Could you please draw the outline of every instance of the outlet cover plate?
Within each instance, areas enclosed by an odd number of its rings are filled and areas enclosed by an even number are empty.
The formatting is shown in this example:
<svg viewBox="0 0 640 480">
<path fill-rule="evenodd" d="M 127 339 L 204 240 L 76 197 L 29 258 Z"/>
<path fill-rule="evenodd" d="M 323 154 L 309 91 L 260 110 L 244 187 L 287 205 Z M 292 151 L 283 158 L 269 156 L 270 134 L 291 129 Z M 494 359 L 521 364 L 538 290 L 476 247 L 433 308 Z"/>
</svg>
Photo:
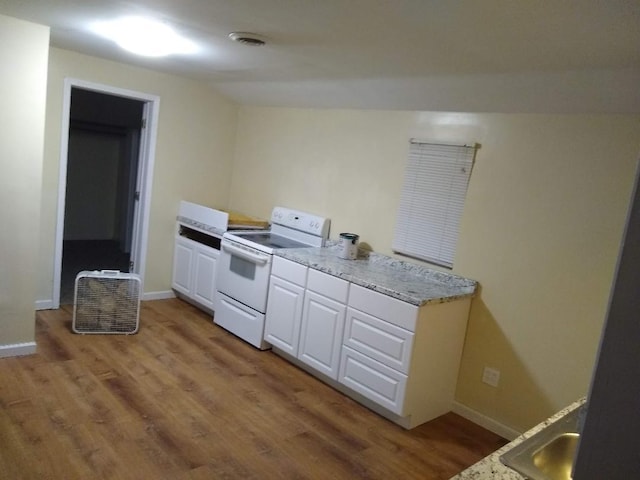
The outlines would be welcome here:
<svg viewBox="0 0 640 480">
<path fill-rule="evenodd" d="M 500 377 L 500 371 L 496 369 L 489 367 L 485 367 L 483 371 L 482 381 L 490 386 L 497 387 L 499 383 Z"/>
</svg>

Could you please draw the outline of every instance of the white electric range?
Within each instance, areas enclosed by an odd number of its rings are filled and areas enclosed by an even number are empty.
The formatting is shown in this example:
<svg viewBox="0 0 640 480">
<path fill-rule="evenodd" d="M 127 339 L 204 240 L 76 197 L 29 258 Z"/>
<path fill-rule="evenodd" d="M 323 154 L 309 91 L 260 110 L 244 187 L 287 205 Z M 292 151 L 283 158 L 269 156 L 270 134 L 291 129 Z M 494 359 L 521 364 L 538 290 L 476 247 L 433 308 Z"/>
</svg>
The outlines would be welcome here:
<svg viewBox="0 0 640 480">
<path fill-rule="evenodd" d="M 263 350 L 270 348 L 270 344 L 263 340 L 264 322 L 273 254 L 276 249 L 287 248 L 322 247 L 328 238 L 330 227 L 330 220 L 319 216 L 282 207 L 276 207 L 272 210 L 270 231 L 229 231 L 224 233 L 221 243 L 221 252 L 218 260 L 216 286 L 217 290 L 214 323 L 222 327 L 256 347 Z"/>
</svg>

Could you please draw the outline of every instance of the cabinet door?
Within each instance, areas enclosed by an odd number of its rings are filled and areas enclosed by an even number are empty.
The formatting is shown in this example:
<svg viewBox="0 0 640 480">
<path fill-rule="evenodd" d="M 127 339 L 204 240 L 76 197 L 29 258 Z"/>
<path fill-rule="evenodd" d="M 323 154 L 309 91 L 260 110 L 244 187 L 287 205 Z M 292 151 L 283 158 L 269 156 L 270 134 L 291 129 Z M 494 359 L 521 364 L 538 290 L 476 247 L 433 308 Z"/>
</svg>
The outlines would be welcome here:
<svg viewBox="0 0 640 480">
<path fill-rule="evenodd" d="M 268 342 L 293 356 L 297 356 L 304 294 L 304 288 L 272 275 L 270 279 L 268 301 L 265 322 L 265 332 L 264 339 Z"/>
<path fill-rule="evenodd" d="M 340 363 L 340 373 L 339 382 L 378 404 L 399 415 L 404 415 L 404 400 L 407 383 L 407 376 L 376 361 L 344 345 L 342 349 L 342 357 Z"/>
<path fill-rule="evenodd" d="M 214 249 L 203 247 L 198 247 L 195 252 L 194 269 L 194 276 L 193 295 L 194 299 L 203 305 L 213 310 L 216 291 L 216 284 L 215 280 L 217 259 L 220 253 Z"/>
<path fill-rule="evenodd" d="M 307 289 L 305 294 L 300 341 L 300 348 L 298 358 L 303 362 L 330 377 L 337 380 L 343 331 L 345 318 L 346 306 Z"/>
<path fill-rule="evenodd" d="M 193 267 L 195 251 L 195 243 L 190 241 L 177 238 L 175 243 L 172 286 L 178 291 L 186 295 L 190 295 L 191 293 L 193 278 Z"/>
</svg>

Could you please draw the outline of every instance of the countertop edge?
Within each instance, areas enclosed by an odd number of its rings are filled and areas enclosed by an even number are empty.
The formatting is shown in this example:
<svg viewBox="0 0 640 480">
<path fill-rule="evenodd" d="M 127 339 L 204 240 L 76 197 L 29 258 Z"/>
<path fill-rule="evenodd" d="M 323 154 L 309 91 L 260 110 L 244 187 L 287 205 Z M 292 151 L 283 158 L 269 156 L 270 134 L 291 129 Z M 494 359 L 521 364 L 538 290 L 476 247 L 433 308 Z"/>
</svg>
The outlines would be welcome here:
<svg viewBox="0 0 640 480">
<path fill-rule="evenodd" d="M 551 424 L 559 420 L 574 410 L 581 407 L 587 399 L 583 397 L 558 412 L 521 435 L 512 441 L 450 479 L 451 480 L 525 480 L 525 477 L 514 470 L 501 463 L 500 456 L 518 445 Z"/>
<path fill-rule="evenodd" d="M 347 260 L 339 258 L 334 247 L 327 247 L 292 249 L 279 249 L 274 251 L 275 255 L 295 262 L 363 287 L 419 307 L 428 304 L 444 303 L 475 296 L 478 282 L 455 274 L 433 270 L 417 265 L 412 264 L 384 255 L 372 252 L 360 252 L 357 260 Z M 441 290 L 451 290 L 447 293 L 440 293 L 432 296 L 418 293 L 409 294 L 398 289 L 392 288 L 374 280 L 375 275 L 368 275 L 354 273 L 359 267 L 364 271 L 372 266 L 373 265 L 378 274 L 385 269 L 391 274 L 412 275 L 412 278 L 441 287 Z M 417 273 L 407 274 L 407 269 Z M 449 280 L 450 284 L 445 283 Z"/>
<path fill-rule="evenodd" d="M 185 217 L 181 216 L 177 216 L 176 220 L 179 223 L 187 226 L 201 231 L 204 233 L 208 233 L 219 238 L 221 238 L 225 231 L 219 228 Z"/>
</svg>

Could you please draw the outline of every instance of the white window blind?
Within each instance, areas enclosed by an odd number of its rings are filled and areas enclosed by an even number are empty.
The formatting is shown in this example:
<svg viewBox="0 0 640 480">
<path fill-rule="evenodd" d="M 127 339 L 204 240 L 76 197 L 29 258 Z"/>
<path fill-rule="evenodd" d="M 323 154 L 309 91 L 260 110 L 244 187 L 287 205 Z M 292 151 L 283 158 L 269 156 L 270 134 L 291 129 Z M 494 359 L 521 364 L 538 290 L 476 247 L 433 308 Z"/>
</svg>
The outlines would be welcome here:
<svg viewBox="0 0 640 480">
<path fill-rule="evenodd" d="M 427 143 L 411 140 L 409 153 L 392 248 L 395 252 L 451 268 L 453 264 L 459 229 L 468 184 L 475 156 L 476 146 Z"/>
</svg>

